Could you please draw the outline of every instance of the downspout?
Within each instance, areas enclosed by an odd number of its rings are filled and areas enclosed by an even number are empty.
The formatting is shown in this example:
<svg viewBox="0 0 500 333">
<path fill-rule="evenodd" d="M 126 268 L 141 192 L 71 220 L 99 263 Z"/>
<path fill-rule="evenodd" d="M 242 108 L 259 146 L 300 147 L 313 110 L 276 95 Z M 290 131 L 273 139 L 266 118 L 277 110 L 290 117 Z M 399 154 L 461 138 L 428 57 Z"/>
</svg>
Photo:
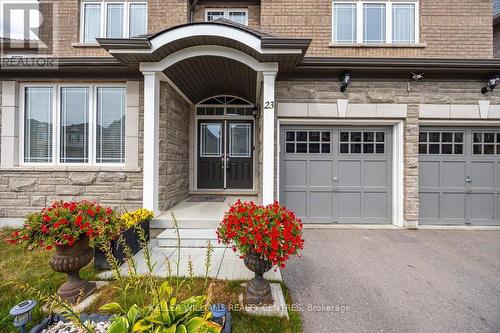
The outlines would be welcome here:
<svg viewBox="0 0 500 333">
<path fill-rule="evenodd" d="M 194 11 L 196 6 L 198 2 L 198 0 L 193 0 L 192 2 L 192 4 L 190 0 L 189 3 L 189 10 L 188 19 L 188 23 L 192 23 L 193 21 Z"/>
</svg>

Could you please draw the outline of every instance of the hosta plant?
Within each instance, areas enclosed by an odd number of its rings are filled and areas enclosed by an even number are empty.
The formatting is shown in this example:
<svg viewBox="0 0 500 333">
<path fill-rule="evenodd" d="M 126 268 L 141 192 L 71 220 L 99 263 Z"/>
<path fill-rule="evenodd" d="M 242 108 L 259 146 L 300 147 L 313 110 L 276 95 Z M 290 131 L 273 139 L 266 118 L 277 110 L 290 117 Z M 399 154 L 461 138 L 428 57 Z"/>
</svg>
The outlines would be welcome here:
<svg viewBox="0 0 500 333">
<path fill-rule="evenodd" d="M 164 281 L 158 289 L 154 291 L 153 300 L 151 304 L 140 307 L 136 304 L 132 305 L 128 310 L 124 310 L 118 303 L 109 303 L 101 307 L 103 311 L 113 312 L 117 314 L 108 330 L 108 333 L 142 332 L 163 333 L 220 333 L 222 328 L 217 324 L 210 320 L 211 314 L 207 309 L 206 296 L 193 296 L 185 300 L 178 302 L 176 298 L 172 295 L 173 290 L 168 281 Z"/>
<path fill-rule="evenodd" d="M 232 247 L 233 251 L 238 250 L 242 256 L 249 254 L 254 254 L 270 262 L 275 266 L 285 267 L 285 263 L 291 255 L 297 254 L 303 247 L 304 241 L 302 237 L 302 222 L 293 212 L 288 210 L 277 202 L 266 206 L 258 205 L 253 202 L 241 202 L 239 199 L 225 214 L 222 222 L 217 231 L 218 241 Z"/>
</svg>

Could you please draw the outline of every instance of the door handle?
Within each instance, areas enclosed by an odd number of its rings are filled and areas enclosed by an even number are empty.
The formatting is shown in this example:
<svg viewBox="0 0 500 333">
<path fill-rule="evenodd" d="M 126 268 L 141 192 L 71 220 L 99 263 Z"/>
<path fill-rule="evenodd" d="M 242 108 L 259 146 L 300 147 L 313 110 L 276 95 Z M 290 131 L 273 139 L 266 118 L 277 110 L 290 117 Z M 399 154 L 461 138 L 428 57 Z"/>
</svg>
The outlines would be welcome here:
<svg viewBox="0 0 500 333">
<path fill-rule="evenodd" d="M 228 169 L 230 169 L 229 158 L 228 156 L 226 159 L 226 169 L 230 170 Z"/>
<path fill-rule="evenodd" d="M 225 159 L 224 155 L 221 159 L 221 168 L 224 169 L 225 167 Z"/>
<path fill-rule="evenodd" d="M 471 177 L 470 176 L 466 176 L 465 182 L 466 180 L 467 183 L 471 183 L 472 181 Z"/>
</svg>

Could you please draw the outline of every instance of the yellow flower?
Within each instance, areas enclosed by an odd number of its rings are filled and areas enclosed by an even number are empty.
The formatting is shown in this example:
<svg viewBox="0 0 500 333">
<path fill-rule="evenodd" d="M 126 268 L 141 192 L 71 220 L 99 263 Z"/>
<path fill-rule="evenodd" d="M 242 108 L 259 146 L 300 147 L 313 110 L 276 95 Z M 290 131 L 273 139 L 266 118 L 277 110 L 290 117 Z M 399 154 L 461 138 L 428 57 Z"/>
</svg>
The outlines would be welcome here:
<svg viewBox="0 0 500 333">
<path fill-rule="evenodd" d="M 142 208 L 132 212 L 128 212 L 122 215 L 121 218 L 122 223 L 128 228 L 132 227 L 137 224 L 141 223 L 147 220 L 151 220 L 154 216 L 153 212 L 147 209 Z"/>
</svg>

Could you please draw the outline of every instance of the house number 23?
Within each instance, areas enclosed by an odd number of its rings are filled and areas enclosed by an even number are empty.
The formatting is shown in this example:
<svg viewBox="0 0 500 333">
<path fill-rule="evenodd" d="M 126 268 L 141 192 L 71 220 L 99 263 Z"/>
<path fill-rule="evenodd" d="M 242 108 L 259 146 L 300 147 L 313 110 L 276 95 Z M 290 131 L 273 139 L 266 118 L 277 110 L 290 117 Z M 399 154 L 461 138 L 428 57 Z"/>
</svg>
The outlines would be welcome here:
<svg viewBox="0 0 500 333">
<path fill-rule="evenodd" d="M 264 104 L 264 109 L 274 109 L 275 105 L 275 102 L 273 101 L 266 101 Z"/>
</svg>

